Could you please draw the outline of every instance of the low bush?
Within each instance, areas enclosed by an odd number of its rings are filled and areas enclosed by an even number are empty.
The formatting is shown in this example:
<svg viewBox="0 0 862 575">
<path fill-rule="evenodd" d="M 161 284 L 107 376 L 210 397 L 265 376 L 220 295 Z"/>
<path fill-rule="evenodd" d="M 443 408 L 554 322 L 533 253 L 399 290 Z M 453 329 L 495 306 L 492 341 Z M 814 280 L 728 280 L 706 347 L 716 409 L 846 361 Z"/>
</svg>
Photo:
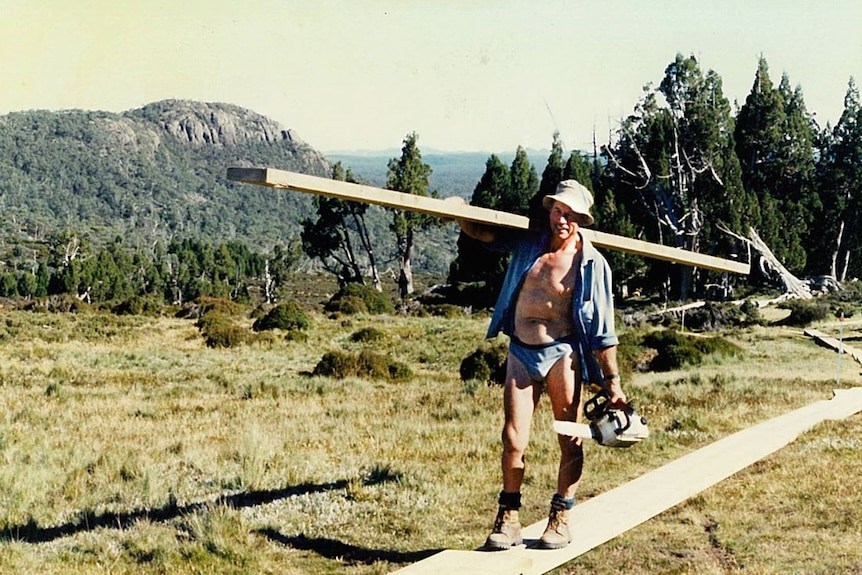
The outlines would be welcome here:
<svg viewBox="0 0 862 575">
<path fill-rule="evenodd" d="M 361 298 L 354 296 L 347 296 L 331 300 L 325 305 L 325 311 L 332 313 L 339 313 L 347 315 L 354 315 L 368 312 L 368 308 Z"/>
<path fill-rule="evenodd" d="M 716 354 L 716 355 L 733 356 L 741 351 L 739 347 L 721 337 L 712 337 L 708 338 L 687 336 L 672 330 L 664 330 L 647 334 L 643 337 L 642 345 L 658 351 L 649 364 L 650 371 L 668 371 L 679 368 L 685 365 L 700 365 L 706 356 Z"/>
<path fill-rule="evenodd" d="M 790 315 L 782 322 L 786 325 L 797 327 L 805 327 L 815 322 L 827 319 L 830 315 L 831 310 L 829 305 L 826 301 L 814 300 L 788 300 L 778 304 L 778 308 L 790 310 Z"/>
<path fill-rule="evenodd" d="M 287 331 L 296 330 L 303 330 L 309 328 L 311 324 L 309 317 L 298 302 L 292 300 L 278 305 L 253 323 L 252 329 L 256 332 L 274 329 L 279 329 Z"/>
<path fill-rule="evenodd" d="M 368 327 L 353 333 L 350 337 L 350 341 L 358 343 L 364 343 L 377 342 L 382 340 L 385 338 L 385 334 L 379 329 L 372 327 Z"/>
<path fill-rule="evenodd" d="M 489 385 L 504 385 L 506 373 L 507 346 L 504 342 L 490 345 L 485 345 L 479 348 L 462 360 L 459 372 L 462 381 L 478 380 L 485 382 Z"/>
<path fill-rule="evenodd" d="M 135 295 L 114 305 L 111 311 L 117 315 L 134 315 L 157 316 L 161 314 L 163 308 L 164 302 L 160 297 L 149 295 L 141 296 Z"/>
<path fill-rule="evenodd" d="M 203 316 L 211 313 L 226 316 L 243 316 L 246 312 L 246 306 L 226 298 L 219 298 L 207 296 L 203 296 L 197 300 L 197 304 L 199 311 L 199 315 Z"/>
<path fill-rule="evenodd" d="M 251 339 L 250 334 L 247 329 L 234 324 L 228 319 L 221 316 L 216 316 L 217 319 L 207 322 L 207 327 L 201 330 L 207 346 L 211 348 L 229 348 L 234 347 L 248 343 Z"/>
<path fill-rule="evenodd" d="M 388 295 L 372 287 L 356 283 L 349 283 L 338 291 L 325 306 L 324 311 L 346 313 L 359 313 L 365 311 L 375 314 L 390 314 L 394 312 L 394 304 Z M 346 298 L 352 298 L 348 306 L 343 302 Z M 356 299 L 361 301 L 365 309 L 356 303 Z"/>
<path fill-rule="evenodd" d="M 364 350 L 358 354 L 352 354 L 347 352 L 337 351 L 327 352 L 314 368 L 313 375 L 338 378 L 353 377 L 392 380 L 403 380 L 412 377 L 412 372 L 408 366 L 393 360 L 381 354 L 368 350 Z"/>
<path fill-rule="evenodd" d="M 732 303 L 709 302 L 701 307 L 685 311 L 684 322 L 685 328 L 696 331 L 715 331 L 732 327 L 741 327 L 747 324 L 746 317 L 740 307 Z"/>
</svg>

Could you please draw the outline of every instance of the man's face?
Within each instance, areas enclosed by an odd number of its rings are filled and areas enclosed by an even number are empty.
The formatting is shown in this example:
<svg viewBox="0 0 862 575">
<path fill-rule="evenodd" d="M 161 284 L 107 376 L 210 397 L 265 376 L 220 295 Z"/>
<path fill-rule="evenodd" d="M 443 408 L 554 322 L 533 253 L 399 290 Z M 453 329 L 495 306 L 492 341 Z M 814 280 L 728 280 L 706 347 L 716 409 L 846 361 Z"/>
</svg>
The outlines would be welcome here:
<svg viewBox="0 0 862 575">
<path fill-rule="evenodd" d="M 561 240 L 565 240 L 576 234 L 577 234 L 582 217 L 565 204 L 555 200 L 550 210 L 549 222 L 550 221 L 551 234 Z"/>
</svg>

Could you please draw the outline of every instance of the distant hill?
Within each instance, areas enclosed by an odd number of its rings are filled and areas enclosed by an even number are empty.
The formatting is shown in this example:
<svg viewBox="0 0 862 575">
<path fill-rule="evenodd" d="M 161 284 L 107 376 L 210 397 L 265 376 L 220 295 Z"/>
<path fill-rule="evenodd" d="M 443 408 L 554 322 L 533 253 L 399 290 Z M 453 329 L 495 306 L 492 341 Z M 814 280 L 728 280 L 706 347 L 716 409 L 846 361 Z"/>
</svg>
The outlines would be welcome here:
<svg viewBox="0 0 862 575">
<path fill-rule="evenodd" d="M 485 166 L 492 153 L 488 152 L 443 152 L 436 150 L 422 151 L 422 160 L 432 167 L 430 182 L 432 189 L 436 189 L 442 197 L 457 195 L 469 199 L 485 171 Z M 358 177 L 376 186 L 385 186 L 389 159 L 400 157 L 400 150 L 393 149 L 380 151 L 332 152 L 325 154 L 332 163 L 340 161 L 347 168 L 351 168 Z M 528 156 L 541 175 L 550 151 L 536 150 L 527 150 Z M 508 154 L 496 154 L 504 163 L 511 164 L 515 155 L 515 150 Z"/>
<path fill-rule="evenodd" d="M 229 104 L 167 99 L 119 114 L 86 110 L 14 112 L 0 117 L 0 265 L 13 267 L 44 252 L 53 234 L 73 232 L 92 245 L 102 245 L 118 237 L 131 246 L 150 246 L 173 239 L 192 237 L 216 244 L 237 239 L 262 252 L 299 236 L 302 219 L 314 216 L 313 196 L 226 181 L 226 169 L 231 166 L 265 166 L 328 177 L 335 160 L 310 147 L 292 130 L 250 110 Z M 427 160 L 434 168 L 433 184 L 445 196 L 454 193 L 468 197 L 483 171 L 486 158 L 482 154 L 430 155 Z M 454 256 L 454 226 L 418 238 L 415 270 L 443 274 Z M 389 216 L 382 208 L 369 209 L 369 225 L 384 269 L 392 260 L 393 239 L 388 228 Z M 352 157 L 344 163 L 370 184 L 385 185 L 387 160 L 401 152 L 388 157 Z"/>
<path fill-rule="evenodd" d="M 296 214 L 310 211 L 310 198 L 230 183 L 225 176 L 228 165 L 277 165 L 283 168 L 326 177 L 331 169 L 328 160 L 289 130 L 254 112 L 233 105 L 167 100 L 120 114 L 77 110 L 57 112 L 37 111 L 13 113 L 0 117 L 0 204 L 5 237 L 39 239 L 58 230 L 72 230 L 95 242 L 120 236 L 130 241 L 148 242 L 176 236 L 199 236 L 214 242 L 243 237 L 254 244 L 270 245 L 298 233 Z"/>
</svg>

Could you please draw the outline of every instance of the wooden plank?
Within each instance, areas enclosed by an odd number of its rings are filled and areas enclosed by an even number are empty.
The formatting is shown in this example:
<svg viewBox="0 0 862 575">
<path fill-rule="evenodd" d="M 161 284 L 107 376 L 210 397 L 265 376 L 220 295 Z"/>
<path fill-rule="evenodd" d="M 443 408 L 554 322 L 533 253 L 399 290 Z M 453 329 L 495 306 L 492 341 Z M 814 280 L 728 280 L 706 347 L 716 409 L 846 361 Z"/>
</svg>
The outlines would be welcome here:
<svg viewBox="0 0 862 575">
<path fill-rule="evenodd" d="M 787 445 L 801 433 L 827 419 L 842 419 L 862 411 L 862 387 L 836 390 L 832 399 L 819 401 L 738 432 L 650 472 L 632 481 L 575 506 L 570 513 L 570 527 L 574 541 L 567 548 L 556 550 L 531 549 L 547 525 L 544 519 L 523 529 L 524 545 L 502 552 L 464 551 L 454 554 L 444 552 L 397 571 L 408 575 L 431 573 L 466 574 L 480 572 L 484 565 L 501 555 L 511 562 L 512 568 L 501 572 L 528 575 L 543 574 L 566 563 L 710 487 Z"/>
<path fill-rule="evenodd" d="M 839 352 L 848 354 L 855 359 L 858 363 L 862 364 L 862 351 L 847 345 L 835 338 L 827 335 L 813 328 L 803 330 L 805 335 L 815 338 L 818 342 Z"/>
<path fill-rule="evenodd" d="M 436 575 L 454 573 L 463 573 L 473 575 L 524 575 L 532 565 L 531 559 L 522 554 L 516 557 L 509 552 L 489 552 L 458 550 L 445 550 L 428 558 L 398 570 L 399 575 Z"/>
<path fill-rule="evenodd" d="M 368 186 L 269 168 L 229 168 L 227 174 L 229 180 L 297 191 L 424 213 L 450 219 L 461 219 L 478 223 L 528 230 L 529 219 L 525 216 L 434 198 L 426 197 Z M 597 246 L 681 264 L 718 271 L 748 275 L 749 264 L 606 233 L 582 227 L 582 233 Z"/>
</svg>

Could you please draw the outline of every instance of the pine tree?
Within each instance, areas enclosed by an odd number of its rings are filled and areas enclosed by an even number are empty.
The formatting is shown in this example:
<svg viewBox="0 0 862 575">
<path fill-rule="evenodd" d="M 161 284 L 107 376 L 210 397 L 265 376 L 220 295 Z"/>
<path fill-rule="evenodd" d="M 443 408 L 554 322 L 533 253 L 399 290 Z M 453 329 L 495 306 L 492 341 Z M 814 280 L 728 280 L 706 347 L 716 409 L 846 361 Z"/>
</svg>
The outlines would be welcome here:
<svg viewBox="0 0 862 575">
<path fill-rule="evenodd" d="M 404 138 L 401 157 L 391 159 L 388 164 L 387 189 L 423 196 L 429 196 L 429 180 L 432 170 L 430 166 L 422 161 L 422 156 L 417 144 L 418 136 L 415 132 Z M 393 210 L 393 219 L 391 227 L 396 236 L 398 258 L 400 268 L 398 281 L 400 297 L 404 298 L 414 291 L 412 269 L 412 260 L 415 247 L 415 232 L 419 229 L 442 224 L 439 218 L 411 211 Z M 433 193 L 433 198 L 438 195 Z"/>
<path fill-rule="evenodd" d="M 737 117 L 735 132 L 736 152 L 740 160 L 743 183 L 748 193 L 756 197 L 760 206 L 751 223 L 758 229 L 759 235 L 789 270 L 796 271 L 804 269 L 807 257 L 803 247 L 807 242 L 811 214 L 818 202 L 813 190 L 814 152 L 812 121 L 806 111 L 801 89 L 791 90 L 788 75 L 783 75 L 779 87 L 775 88 L 770 80 L 766 58 L 760 57 L 753 87 Z"/>
<path fill-rule="evenodd" d="M 450 266 L 449 283 L 461 283 L 484 282 L 489 293 L 496 293 L 502 280 L 508 260 L 508 254 L 489 251 L 478 241 L 461 232 L 457 242 L 458 256 Z M 470 203 L 471 205 L 504 211 L 513 211 L 506 202 L 512 195 L 511 175 L 509 170 L 495 154 L 486 161 L 486 170 L 474 190 Z"/>
<path fill-rule="evenodd" d="M 619 142 L 604 149 L 609 159 L 609 176 L 615 197 L 625 203 L 636 225 L 648 239 L 664 244 L 704 253 L 722 252 L 728 249 L 730 242 L 717 227 L 722 224 L 736 231 L 751 211 L 740 178 L 739 164 L 732 146 L 733 121 L 729 103 L 723 94 L 721 79 L 714 71 L 702 72 L 695 58 L 678 55 L 666 69 L 664 77 L 657 91 L 648 85 L 634 113 L 622 122 Z M 653 264 L 650 269 L 659 272 L 654 281 L 664 283 L 661 277 L 671 272 L 673 277 L 669 284 L 672 297 L 686 299 L 695 282 L 691 267 Z M 661 106 L 659 96 L 663 97 L 665 104 Z M 700 284 L 707 278 L 702 274 Z"/>
<path fill-rule="evenodd" d="M 818 251 L 821 255 L 818 270 L 829 273 L 840 281 L 862 275 L 862 233 L 859 224 L 862 213 L 862 103 L 854 79 L 850 78 L 844 100 L 844 111 L 833 129 L 827 127 L 818 167 L 820 186 L 820 196 L 823 201 L 823 215 L 820 222 L 824 243 Z"/>
<path fill-rule="evenodd" d="M 510 178 L 511 186 L 507 196 L 502 198 L 501 205 L 505 206 L 505 210 L 516 214 L 528 216 L 530 211 L 530 201 L 539 191 L 539 181 L 537 171 L 530 161 L 525 150 L 522 146 L 518 146 L 514 159 L 510 167 Z"/>
<path fill-rule="evenodd" d="M 554 132 L 551 150 L 540 181 L 538 192 L 534 194 L 529 203 L 529 216 L 531 229 L 547 230 L 548 222 L 548 214 L 542 203 L 543 197 L 554 194 L 558 184 L 564 179 L 564 152 L 559 132 Z"/>
</svg>

